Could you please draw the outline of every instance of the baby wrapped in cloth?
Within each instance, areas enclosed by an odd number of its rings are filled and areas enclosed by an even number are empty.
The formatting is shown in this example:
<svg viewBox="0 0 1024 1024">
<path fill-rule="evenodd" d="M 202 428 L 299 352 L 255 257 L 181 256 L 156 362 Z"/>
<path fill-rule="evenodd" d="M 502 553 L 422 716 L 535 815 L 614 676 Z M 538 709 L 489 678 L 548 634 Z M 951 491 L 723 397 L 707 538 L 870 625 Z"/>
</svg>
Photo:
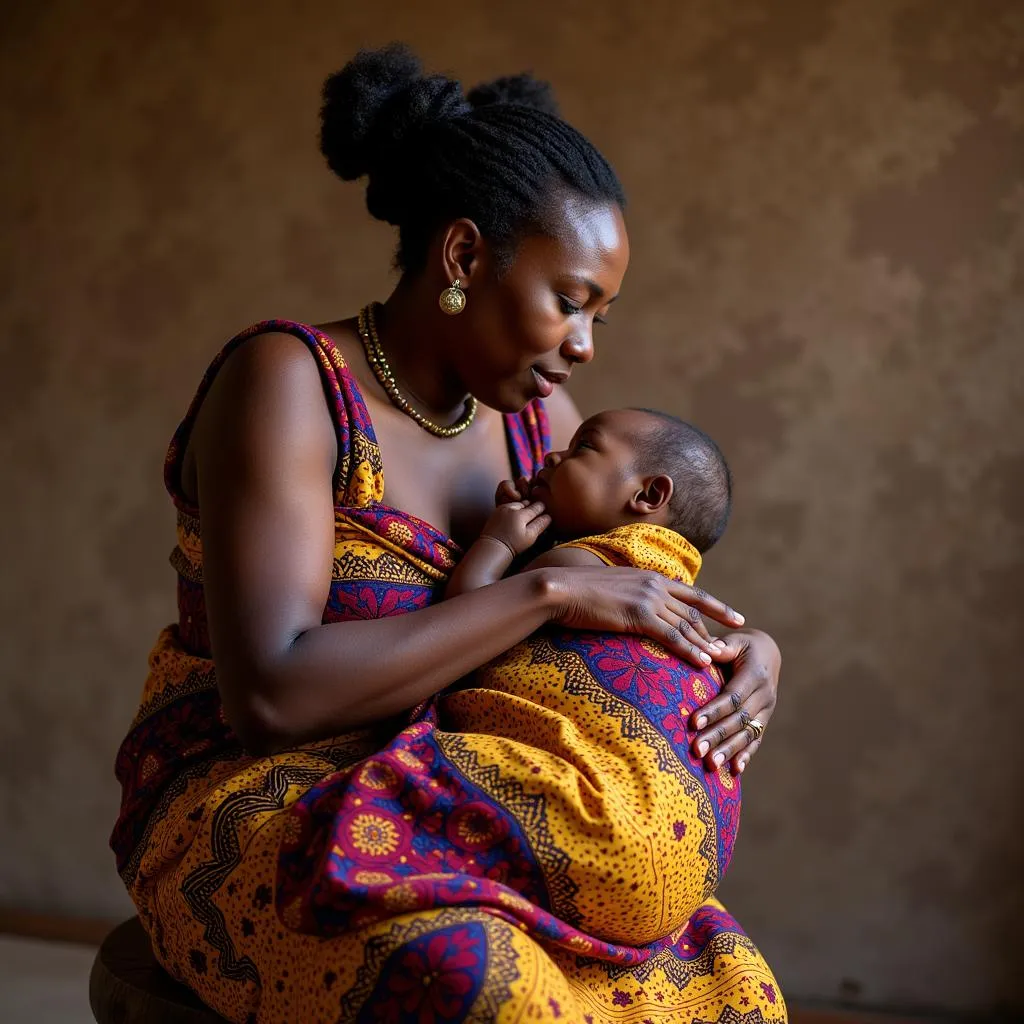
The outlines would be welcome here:
<svg viewBox="0 0 1024 1024">
<path fill-rule="evenodd" d="M 532 820 L 533 854 L 541 866 L 550 918 L 531 907 L 531 929 L 592 960 L 591 969 L 604 977 L 611 963 L 645 963 L 633 976 L 646 977 L 643 995 L 656 1005 L 669 997 L 661 984 L 686 982 L 695 1018 L 717 1019 L 723 1005 L 762 1009 L 762 1019 L 779 1019 L 784 1010 L 766 966 L 730 916 L 712 898 L 728 864 L 736 838 L 740 805 L 740 782 L 724 765 L 710 773 L 691 752 L 690 715 L 717 693 L 722 681 L 715 669 L 696 670 L 651 641 L 627 634 L 598 634 L 557 628 L 540 631 L 477 671 L 468 685 L 447 694 L 439 703 L 439 729 L 490 737 L 487 753 L 468 760 L 490 790 L 501 776 L 538 780 L 535 792 L 521 785 L 507 791 L 509 806 Z M 665 414 L 644 410 L 613 410 L 586 420 L 564 452 L 552 454 L 534 481 L 519 483 L 518 500 L 500 505 L 452 575 L 448 596 L 495 582 L 544 532 L 561 543 L 525 566 L 605 564 L 652 570 L 693 585 L 705 552 L 723 532 L 731 504 L 731 475 L 715 443 L 702 432 Z M 735 981 L 736 1001 L 699 1009 L 707 999 L 721 1000 L 725 978 Z"/>
</svg>

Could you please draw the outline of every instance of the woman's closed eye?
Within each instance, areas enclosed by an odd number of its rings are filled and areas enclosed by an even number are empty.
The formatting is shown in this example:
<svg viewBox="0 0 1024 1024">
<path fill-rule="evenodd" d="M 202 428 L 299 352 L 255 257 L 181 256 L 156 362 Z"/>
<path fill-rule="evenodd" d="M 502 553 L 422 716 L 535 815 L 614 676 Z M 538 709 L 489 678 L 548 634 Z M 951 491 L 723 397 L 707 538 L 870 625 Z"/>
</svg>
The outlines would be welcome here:
<svg viewBox="0 0 1024 1024">
<path fill-rule="evenodd" d="M 579 314 L 583 312 L 584 307 L 574 302 L 566 296 L 559 293 L 558 296 L 560 306 L 564 315 L 570 316 Z M 607 319 L 603 316 L 598 314 L 594 316 L 594 323 L 604 325 L 608 323 Z"/>
<path fill-rule="evenodd" d="M 574 316 L 583 312 L 584 307 L 579 304 L 574 302 L 567 296 L 558 293 L 558 303 L 561 308 L 563 314 L 567 316 Z M 606 319 L 599 313 L 595 313 L 594 318 L 594 324 L 607 324 Z"/>
<path fill-rule="evenodd" d="M 562 312 L 567 316 L 576 315 L 582 312 L 583 307 L 570 299 L 566 296 L 559 293 L 557 295 Z"/>
</svg>

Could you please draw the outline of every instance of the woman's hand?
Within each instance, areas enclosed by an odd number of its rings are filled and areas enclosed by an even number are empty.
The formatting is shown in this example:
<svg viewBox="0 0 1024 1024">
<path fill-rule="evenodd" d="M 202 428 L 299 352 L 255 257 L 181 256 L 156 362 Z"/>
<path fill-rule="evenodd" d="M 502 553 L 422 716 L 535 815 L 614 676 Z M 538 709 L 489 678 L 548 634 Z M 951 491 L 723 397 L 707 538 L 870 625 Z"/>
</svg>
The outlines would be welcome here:
<svg viewBox="0 0 1024 1024">
<path fill-rule="evenodd" d="M 552 621 L 571 629 L 635 633 L 659 642 L 676 655 L 701 668 L 707 667 L 713 660 L 734 661 L 739 656 L 729 645 L 711 640 L 701 621 L 702 614 L 726 626 L 743 625 L 743 617 L 723 603 L 699 589 L 672 580 L 655 572 L 626 567 L 593 567 L 536 569 L 546 574 L 554 605 Z"/>
<path fill-rule="evenodd" d="M 753 720 L 766 727 L 775 709 L 781 664 L 781 654 L 775 641 L 762 631 L 749 630 L 730 633 L 724 637 L 720 660 L 731 661 L 732 668 L 729 680 L 720 694 L 691 715 L 692 727 L 698 731 L 693 741 L 693 750 L 708 768 L 715 768 L 729 761 L 733 774 L 741 774 L 761 744 L 761 732 L 756 737 L 748 724 Z"/>
</svg>

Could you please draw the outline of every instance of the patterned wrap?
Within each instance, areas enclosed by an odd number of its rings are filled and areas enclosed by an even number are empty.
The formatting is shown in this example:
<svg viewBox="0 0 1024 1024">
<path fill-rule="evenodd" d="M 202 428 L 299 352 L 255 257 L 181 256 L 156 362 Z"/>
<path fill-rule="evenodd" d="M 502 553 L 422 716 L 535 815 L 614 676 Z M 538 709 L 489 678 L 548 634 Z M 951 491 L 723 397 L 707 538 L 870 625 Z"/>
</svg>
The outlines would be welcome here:
<svg viewBox="0 0 1024 1024">
<path fill-rule="evenodd" d="M 259 332 L 284 331 L 305 341 L 320 365 L 338 436 L 335 558 L 324 623 L 404 614 L 437 600 L 461 550 L 432 526 L 382 504 L 383 474 L 373 429 L 354 379 L 329 337 L 303 325 L 274 320 L 256 325 L 232 340 L 212 365 L 167 453 L 166 482 L 178 508 L 178 543 L 171 557 L 178 574 L 180 619 L 158 637 L 138 713 L 116 759 L 123 806 L 111 840 L 120 871 L 163 966 L 230 1021 L 427 1022 L 561 1020 L 576 1022 L 693 1021 L 750 1024 L 787 1019 L 777 984 L 757 950 L 713 895 L 731 856 L 739 819 L 739 783 L 726 772 L 708 773 L 689 754 L 688 714 L 720 689 L 719 676 L 682 665 L 657 645 L 631 636 L 543 630 L 403 719 L 259 759 L 245 754 L 223 716 L 206 632 L 198 510 L 182 499 L 179 463 L 198 407 L 221 363 L 236 346 Z M 610 563 L 649 566 L 685 578 L 699 567 L 687 549 L 618 531 L 578 542 Z M 513 470 L 531 476 L 549 446 L 545 412 L 538 402 L 505 419 Z"/>
</svg>

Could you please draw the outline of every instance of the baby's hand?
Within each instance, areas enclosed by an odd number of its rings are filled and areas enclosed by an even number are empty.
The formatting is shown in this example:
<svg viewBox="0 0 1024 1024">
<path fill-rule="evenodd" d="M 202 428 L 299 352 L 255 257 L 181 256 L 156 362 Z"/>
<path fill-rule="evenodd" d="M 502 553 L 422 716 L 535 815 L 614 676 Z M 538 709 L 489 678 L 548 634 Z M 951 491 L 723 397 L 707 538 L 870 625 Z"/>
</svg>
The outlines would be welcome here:
<svg viewBox="0 0 1024 1024">
<path fill-rule="evenodd" d="M 495 505 L 499 507 L 511 502 L 524 502 L 529 498 L 530 482 L 526 476 L 520 476 L 515 480 L 504 480 L 499 484 L 495 496 Z"/>
<path fill-rule="evenodd" d="M 514 557 L 530 549 L 537 541 L 543 532 L 551 524 L 551 517 L 545 513 L 543 503 L 538 501 L 529 503 L 519 500 L 510 500 L 498 506 L 489 518 L 481 534 L 481 539 L 487 538 L 504 544 Z"/>
</svg>

